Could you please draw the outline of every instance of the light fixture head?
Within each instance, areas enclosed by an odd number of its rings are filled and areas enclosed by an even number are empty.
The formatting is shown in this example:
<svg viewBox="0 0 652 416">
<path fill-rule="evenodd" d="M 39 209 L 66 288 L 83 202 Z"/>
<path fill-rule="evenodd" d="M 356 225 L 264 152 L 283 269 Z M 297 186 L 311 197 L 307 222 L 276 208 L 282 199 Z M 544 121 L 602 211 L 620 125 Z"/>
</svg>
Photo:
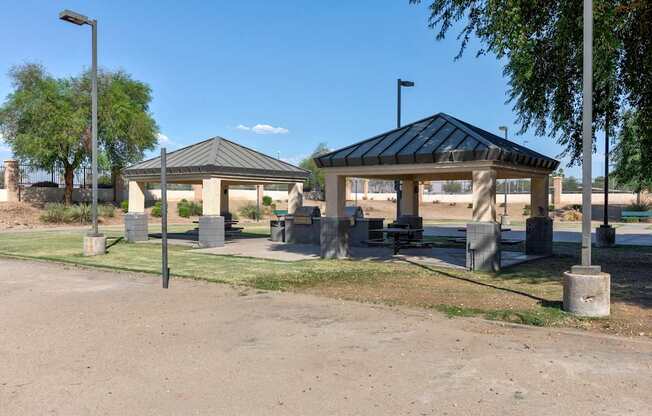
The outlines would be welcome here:
<svg viewBox="0 0 652 416">
<path fill-rule="evenodd" d="M 505 133 L 508 129 L 507 126 L 500 126 L 497 128 L 501 131 L 505 131 Z"/>
<path fill-rule="evenodd" d="M 414 87 L 415 85 L 415 83 L 411 81 L 409 81 L 401 80 L 400 83 L 401 86 L 404 87 Z"/>
<path fill-rule="evenodd" d="M 66 9 L 59 13 L 59 18 L 62 20 L 78 25 L 91 24 L 91 22 L 89 18 L 85 16 L 70 10 Z"/>
</svg>

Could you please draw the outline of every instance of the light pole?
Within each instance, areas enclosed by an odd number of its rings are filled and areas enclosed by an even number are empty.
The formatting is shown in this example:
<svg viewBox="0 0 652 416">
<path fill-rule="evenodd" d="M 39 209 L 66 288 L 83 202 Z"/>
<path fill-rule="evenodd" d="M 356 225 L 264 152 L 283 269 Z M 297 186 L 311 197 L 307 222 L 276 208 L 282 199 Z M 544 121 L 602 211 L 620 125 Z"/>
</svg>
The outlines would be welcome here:
<svg viewBox="0 0 652 416">
<path fill-rule="evenodd" d="M 399 78 L 397 81 L 397 129 L 401 127 L 401 91 L 402 87 L 414 87 L 415 83 L 411 81 L 403 80 Z M 401 180 L 395 180 L 394 183 L 397 198 L 396 205 L 396 219 L 398 220 L 401 214 L 400 205 L 402 197 Z"/>
<path fill-rule="evenodd" d="M 593 0 L 584 0 L 583 7 L 583 127 L 582 181 L 583 185 L 582 200 L 582 228 L 581 265 L 572 266 L 570 271 L 564 273 L 563 306 L 565 310 L 576 315 L 594 317 L 608 316 L 610 312 L 610 274 L 601 272 L 600 265 L 592 265 L 591 250 L 591 212 L 592 182 L 592 133 L 593 128 L 592 99 L 593 56 L 592 52 L 593 44 Z"/>
<path fill-rule="evenodd" d="M 508 217 L 507 203 L 508 199 L 508 178 L 504 179 L 504 210 L 503 217 L 501 222 L 504 226 L 509 224 L 506 224 Z M 506 126 L 499 126 L 499 130 L 504 132 L 504 136 L 505 140 L 508 140 L 508 127 Z"/>
<path fill-rule="evenodd" d="M 60 19 L 79 26 L 86 25 L 91 26 L 92 32 L 92 66 L 91 71 L 92 91 L 91 90 L 92 112 L 91 130 L 92 136 L 92 229 L 86 237 L 84 245 L 84 254 L 88 255 L 105 254 L 105 249 L 106 239 L 99 233 L 98 226 L 98 214 L 97 209 L 98 191 L 98 187 L 97 183 L 98 177 L 97 155 L 98 151 L 97 134 L 97 113 L 98 109 L 97 96 L 97 21 L 67 9 L 59 13 Z M 89 244 L 89 250 L 87 250 L 87 244 Z"/>
</svg>

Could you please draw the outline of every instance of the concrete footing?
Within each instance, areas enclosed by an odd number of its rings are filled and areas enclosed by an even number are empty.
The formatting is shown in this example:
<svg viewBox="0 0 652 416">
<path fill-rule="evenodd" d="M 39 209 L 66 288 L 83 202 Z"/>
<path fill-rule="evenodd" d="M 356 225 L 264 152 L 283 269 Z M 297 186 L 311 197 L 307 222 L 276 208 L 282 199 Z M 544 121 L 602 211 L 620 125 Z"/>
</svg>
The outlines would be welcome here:
<svg viewBox="0 0 652 416">
<path fill-rule="evenodd" d="M 496 272 L 500 270 L 501 257 L 499 244 L 501 236 L 500 224 L 493 222 L 475 222 L 467 224 L 467 232 L 466 263 L 467 269 L 475 271 L 487 271 Z"/>
<path fill-rule="evenodd" d="M 541 255 L 551 255 L 553 251 L 553 220 L 546 216 L 544 217 L 531 217 L 526 220 L 526 239 L 525 250 L 526 254 Z"/>
<path fill-rule="evenodd" d="M 321 257 L 326 259 L 343 258 L 349 257 L 350 253 L 349 234 L 352 220 L 348 217 L 321 217 L 320 250 Z"/>
<path fill-rule="evenodd" d="M 610 274 L 601 272 L 599 267 L 586 268 L 575 266 L 570 271 L 564 273 L 563 291 L 563 306 L 564 310 L 575 315 L 587 317 L 605 317 L 610 315 Z"/>
<path fill-rule="evenodd" d="M 85 235 L 83 242 L 83 256 L 89 256 L 104 255 L 106 252 L 106 237 L 102 235 L 93 236 Z"/>
<path fill-rule="evenodd" d="M 141 213 L 128 213 L 124 216 L 125 230 L 125 237 L 128 242 L 147 241 L 148 237 L 148 219 L 147 214 Z"/>
<path fill-rule="evenodd" d="M 604 224 L 596 228 L 596 246 L 602 248 L 606 248 L 611 247 L 615 245 L 616 232 L 615 228 L 609 225 L 604 225 Z"/>
<path fill-rule="evenodd" d="M 199 245 L 204 248 L 217 247 L 223 247 L 225 238 L 224 217 L 208 215 L 208 216 L 199 216 Z"/>
</svg>

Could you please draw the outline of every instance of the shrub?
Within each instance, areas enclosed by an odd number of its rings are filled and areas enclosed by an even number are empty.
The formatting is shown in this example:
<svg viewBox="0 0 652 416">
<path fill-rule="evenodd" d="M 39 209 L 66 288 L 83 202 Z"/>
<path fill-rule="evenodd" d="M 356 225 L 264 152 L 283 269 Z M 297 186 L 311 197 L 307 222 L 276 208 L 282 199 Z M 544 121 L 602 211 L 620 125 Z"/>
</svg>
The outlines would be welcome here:
<svg viewBox="0 0 652 416">
<path fill-rule="evenodd" d="M 61 203 L 49 203 L 45 205 L 45 211 L 40 217 L 43 222 L 50 223 L 61 223 L 66 222 L 66 206 Z"/>
<path fill-rule="evenodd" d="M 177 207 L 177 211 L 179 216 L 184 218 L 188 218 L 191 216 L 198 216 L 202 215 L 202 205 L 194 202 L 190 202 L 185 199 L 183 199 L 178 202 Z"/>
<path fill-rule="evenodd" d="M 123 212 L 126 213 L 128 212 L 129 205 L 128 200 L 123 200 L 120 204 L 120 206 Z"/>
<path fill-rule="evenodd" d="M 263 195 L 262 202 L 263 206 L 271 206 L 271 205 L 273 201 L 271 197 L 267 195 L 265 195 L 264 197 Z"/>
<path fill-rule="evenodd" d="M 628 223 L 636 223 L 640 222 L 640 219 L 637 217 L 623 217 L 622 220 L 623 222 Z"/>
<path fill-rule="evenodd" d="M 260 213 L 256 205 L 251 204 L 247 204 L 239 210 L 240 215 L 245 218 L 252 219 L 259 219 L 260 217 Z"/>
<path fill-rule="evenodd" d="M 561 218 L 565 221 L 580 221 L 582 218 L 582 214 L 580 211 L 576 210 L 571 210 L 565 211 Z"/>
<path fill-rule="evenodd" d="M 104 217 L 111 217 L 111 218 L 115 216 L 115 209 L 114 205 L 110 204 L 103 204 L 98 206 L 98 215 Z"/>
<path fill-rule="evenodd" d="M 91 222 L 92 218 L 92 212 L 90 204 L 80 204 L 78 205 L 73 205 L 67 208 L 67 212 L 68 222 L 78 222 L 83 224 Z"/>
<path fill-rule="evenodd" d="M 40 188 L 58 188 L 59 186 L 57 183 L 49 181 L 40 181 L 42 182 L 37 182 L 31 185 L 31 187 Z"/>
<path fill-rule="evenodd" d="M 639 203 L 634 202 L 627 206 L 625 210 L 632 211 L 646 211 L 651 210 L 652 206 L 649 202 L 645 201 L 642 201 Z"/>
<path fill-rule="evenodd" d="M 161 212 L 161 202 L 159 201 L 157 201 L 152 208 L 150 214 L 154 217 L 161 217 L 162 213 Z"/>
</svg>

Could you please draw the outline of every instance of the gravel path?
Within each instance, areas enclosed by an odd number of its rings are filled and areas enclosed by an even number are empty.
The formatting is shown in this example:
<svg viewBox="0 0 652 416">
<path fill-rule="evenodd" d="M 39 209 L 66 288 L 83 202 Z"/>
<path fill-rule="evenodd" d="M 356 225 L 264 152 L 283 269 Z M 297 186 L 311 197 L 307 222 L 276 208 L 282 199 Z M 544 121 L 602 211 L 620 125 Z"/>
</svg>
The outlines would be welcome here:
<svg viewBox="0 0 652 416">
<path fill-rule="evenodd" d="M 508 326 L 471 319 L 449 319 L 426 311 L 385 307 L 286 293 L 264 292 L 187 280 L 173 280 L 168 291 L 160 289 L 158 280 L 150 276 L 84 270 L 51 264 L 0 259 L 0 415 L 479 415 L 652 415 L 652 342 L 585 334 L 578 332 Z"/>
</svg>

